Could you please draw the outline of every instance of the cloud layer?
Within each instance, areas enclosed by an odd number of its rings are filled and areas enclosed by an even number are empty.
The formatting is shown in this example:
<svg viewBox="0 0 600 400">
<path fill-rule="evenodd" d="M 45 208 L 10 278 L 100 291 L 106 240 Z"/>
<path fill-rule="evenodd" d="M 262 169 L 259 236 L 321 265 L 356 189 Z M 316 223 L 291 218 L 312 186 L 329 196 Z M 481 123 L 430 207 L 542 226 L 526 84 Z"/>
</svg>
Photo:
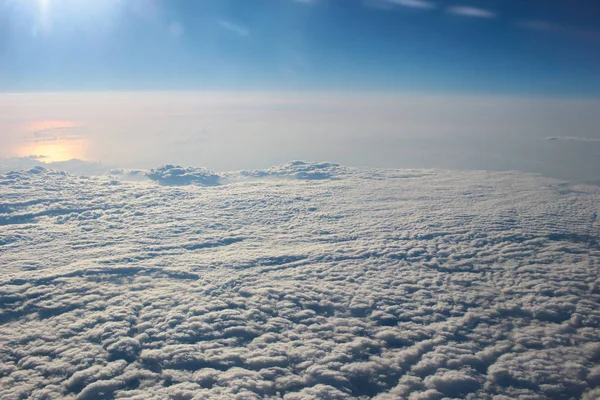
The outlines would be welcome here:
<svg viewBox="0 0 600 400">
<path fill-rule="evenodd" d="M 150 182 L 130 183 L 104 178 L 81 178 L 39 168 L 0 175 L 0 266 L 0 398 L 73 399 L 412 399 L 543 399 L 596 398 L 600 388 L 600 311 L 598 187 L 568 185 L 528 174 L 418 170 L 352 169 L 333 164 L 296 162 L 262 171 L 222 174 L 234 182 L 217 186 L 168 186 Z M 182 168 L 184 175 L 196 176 L 203 170 Z M 177 167 L 158 169 L 168 175 Z"/>
</svg>

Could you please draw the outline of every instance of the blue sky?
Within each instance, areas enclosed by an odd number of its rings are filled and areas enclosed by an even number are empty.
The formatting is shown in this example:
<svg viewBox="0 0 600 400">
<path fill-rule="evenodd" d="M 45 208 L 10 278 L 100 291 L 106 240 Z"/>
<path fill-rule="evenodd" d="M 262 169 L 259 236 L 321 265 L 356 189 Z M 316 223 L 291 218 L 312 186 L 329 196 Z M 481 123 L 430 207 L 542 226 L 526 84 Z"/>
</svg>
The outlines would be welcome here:
<svg viewBox="0 0 600 400">
<path fill-rule="evenodd" d="M 431 0 L 168 0 L 0 0 L 0 91 L 139 90 L 255 89 L 260 90 L 382 90 L 422 92 L 594 96 L 600 95 L 600 2 L 585 0 L 473 0 L 469 1 Z"/>
</svg>

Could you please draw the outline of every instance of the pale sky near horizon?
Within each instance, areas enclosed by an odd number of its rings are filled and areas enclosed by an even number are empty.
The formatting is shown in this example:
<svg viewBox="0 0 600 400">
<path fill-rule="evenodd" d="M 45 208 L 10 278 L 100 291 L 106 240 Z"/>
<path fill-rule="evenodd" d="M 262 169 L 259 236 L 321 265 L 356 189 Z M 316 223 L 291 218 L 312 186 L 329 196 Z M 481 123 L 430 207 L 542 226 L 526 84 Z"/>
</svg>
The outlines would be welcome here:
<svg viewBox="0 0 600 400">
<path fill-rule="evenodd" d="M 600 135 L 596 127 L 600 125 L 600 101 L 592 100 L 440 95 L 363 93 L 241 92 L 107 92 L 88 93 L 0 94 L 0 126 L 4 146 L 0 147 L 0 158 L 43 155 L 42 162 L 62 161 L 74 158 L 101 162 L 109 166 L 131 168 L 150 168 L 169 163 L 207 167 L 220 171 L 251 168 L 262 168 L 296 159 L 325 160 L 347 164 L 384 167 L 519 170 L 572 180 L 590 180 L 599 177 Z"/>
</svg>

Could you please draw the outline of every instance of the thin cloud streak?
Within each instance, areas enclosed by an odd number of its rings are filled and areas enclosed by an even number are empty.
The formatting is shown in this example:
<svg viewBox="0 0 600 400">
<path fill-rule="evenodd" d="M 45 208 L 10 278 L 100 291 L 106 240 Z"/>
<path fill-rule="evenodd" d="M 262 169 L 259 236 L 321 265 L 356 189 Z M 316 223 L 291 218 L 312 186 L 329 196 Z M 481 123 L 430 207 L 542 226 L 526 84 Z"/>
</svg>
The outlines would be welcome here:
<svg viewBox="0 0 600 400">
<path fill-rule="evenodd" d="M 565 141 L 584 142 L 591 142 L 600 143 L 600 138 L 581 137 L 565 136 L 551 136 L 553 137 L 549 137 L 545 138 L 545 140 L 550 141 Z"/>
<path fill-rule="evenodd" d="M 540 31 L 554 31 L 562 29 L 559 25 L 549 21 L 537 20 L 516 20 L 515 22 L 517 26 L 527 29 L 531 30 Z"/>
<path fill-rule="evenodd" d="M 447 13 L 454 15 L 466 17 L 479 18 L 485 18 L 489 19 L 496 18 L 497 14 L 489 10 L 474 7 L 466 6 L 451 6 L 446 9 Z"/>
<path fill-rule="evenodd" d="M 550 21 L 540 20 L 529 20 L 525 19 L 523 20 L 516 20 L 515 23 L 518 27 L 529 30 L 539 32 L 563 34 L 585 40 L 600 40 L 600 31 L 592 29 L 584 29 L 568 26 L 561 25 Z"/>
<path fill-rule="evenodd" d="M 221 27 L 234 33 L 242 37 L 247 37 L 250 33 L 248 29 L 244 27 L 226 20 L 219 20 L 218 22 Z"/>
<path fill-rule="evenodd" d="M 423 0 L 389 0 L 392 4 L 401 6 L 405 7 L 421 9 L 433 9 L 437 7 L 435 3 L 429 1 Z"/>
</svg>

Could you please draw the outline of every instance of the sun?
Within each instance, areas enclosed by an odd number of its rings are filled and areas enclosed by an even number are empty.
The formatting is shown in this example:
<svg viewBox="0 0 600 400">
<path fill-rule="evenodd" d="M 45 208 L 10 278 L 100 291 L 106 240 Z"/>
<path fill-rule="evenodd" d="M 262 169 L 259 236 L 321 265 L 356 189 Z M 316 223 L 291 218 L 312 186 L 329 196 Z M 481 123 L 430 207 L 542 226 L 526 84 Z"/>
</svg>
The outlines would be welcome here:
<svg viewBox="0 0 600 400">
<path fill-rule="evenodd" d="M 16 154 L 20 157 L 32 157 L 44 162 L 54 162 L 65 161 L 73 159 L 85 159 L 86 142 L 84 137 L 77 129 L 82 126 L 79 122 L 68 120 L 40 120 L 29 123 L 24 127 L 26 131 L 31 132 L 18 149 Z"/>
<path fill-rule="evenodd" d="M 29 143 L 23 146 L 19 150 L 19 156 L 24 157 L 33 157 L 40 161 L 49 163 L 54 162 L 67 161 L 73 159 L 83 159 L 83 142 L 79 140 L 69 140 L 67 141 L 58 141 L 50 143 Z"/>
<path fill-rule="evenodd" d="M 37 0 L 39 16 L 40 20 L 41 28 L 43 29 L 47 29 L 50 23 L 49 12 L 51 0 Z"/>
</svg>

